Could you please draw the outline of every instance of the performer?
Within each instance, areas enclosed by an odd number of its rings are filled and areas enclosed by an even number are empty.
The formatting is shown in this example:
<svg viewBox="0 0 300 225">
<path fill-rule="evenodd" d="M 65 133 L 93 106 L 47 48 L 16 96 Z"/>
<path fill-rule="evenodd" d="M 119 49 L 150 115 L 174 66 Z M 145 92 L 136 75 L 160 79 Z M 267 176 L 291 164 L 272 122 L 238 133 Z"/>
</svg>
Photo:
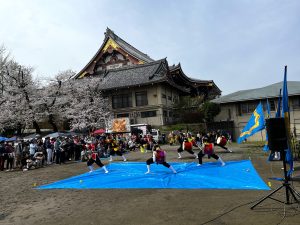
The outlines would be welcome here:
<svg viewBox="0 0 300 225">
<path fill-rule="evenodd" d="M 147 167 L 147 172 L 144 174 L 149 174 L 150 172 L 150 165 L 154 163 L 155 161 L 157 164 L 161 164 L 166 167 L 172 170 L 174 172 L 172 173 L 177 173 L 175 169 L 168 163 L 166 161 L 166 152 L 161 149 L 159 145 L 156 145 L 153 150 L 153 154 L 152 158 L 151 158 L 146 161 Z"/>
<path fill-rule="evenodd" d="M 99 167 L 104 169 L 105 173 L 108 173 L 108 171 L 106 167 L 101 161 L 97 153 L 92 151 L 89 151 L 88 153 L 88 157 L 87 166 L 88 166 L 90 170 L 89 172 L 93 172 L 93 170 L 94 172 L 93 163 L 96 163 Z"/>
<path fill-rule="evenodd" d="M 122 154 L 119 144 L 115 141 L 117 140 L 111 139 L 110 143 L 108 147 L 110 148 L 110 157 L 109 161 L 113 161 L 113 157 L 111 156 L 116 155 L 118 155 L 122 157 L 123 159 L 123 161 L 127 161 L 127 160 L 123 154 Z"/>
<path fill-rule="evenodd" d="M 198 154 L 198 156 L 199 164 L 196 166 L 201 166 L 202 164 L 202 160 L 203 156 L 208 155 L 208 158 L 212 157 L 220 162 L 222 166 L 225 166 L 225 162 L 219 156 L 214 153 L 214 144 L 210 142 L 209 141 L 208 137 L 203 137 L 203 141 L 202 148 Z"/>
<path fill-rule="evenodd" d="M 179 160 L 182 156 L 181 157 L 181 152 L 185 151 L 184 150 L 191 154 L 195 156 L 195 158 L 198 158 L 197 154 L 193 152 L 192 147 L 193 149 L 193 142 L 188 140 L 188 138 L 184 138 L 184 140 L 182 144 L 182 149 L 180 146 L 177 150 L 178 152 L 178 156 Z"/>
<path fill-rule="evenodd" d="M 215 145 L 220 147 L 231 153 L 232 153 L 232 150 L 228 149 L 230 148 L 225 147 L 227 143 L 227 139 L 224 135 L 218 134 L 217 135 L 216 143 L 214 143 Z"/>
</svg>

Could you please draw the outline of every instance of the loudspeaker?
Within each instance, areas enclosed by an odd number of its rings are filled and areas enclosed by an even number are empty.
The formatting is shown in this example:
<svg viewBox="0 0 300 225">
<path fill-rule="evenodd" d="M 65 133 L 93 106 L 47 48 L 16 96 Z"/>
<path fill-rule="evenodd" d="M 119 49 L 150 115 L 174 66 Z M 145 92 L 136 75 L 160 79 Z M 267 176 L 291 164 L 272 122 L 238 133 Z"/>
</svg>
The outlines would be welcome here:
<svg viewBox="0 0 300 225">
<path fill-rule="evenodd" d="M 271 151 L 282 151 L 288 148 L 287 139 L 287 135 L 286 131 L 285 122 L 284 118 L 270 118 L 266 120 L 266 127 L 268 138 L 268 144 Z"/>
</svg>

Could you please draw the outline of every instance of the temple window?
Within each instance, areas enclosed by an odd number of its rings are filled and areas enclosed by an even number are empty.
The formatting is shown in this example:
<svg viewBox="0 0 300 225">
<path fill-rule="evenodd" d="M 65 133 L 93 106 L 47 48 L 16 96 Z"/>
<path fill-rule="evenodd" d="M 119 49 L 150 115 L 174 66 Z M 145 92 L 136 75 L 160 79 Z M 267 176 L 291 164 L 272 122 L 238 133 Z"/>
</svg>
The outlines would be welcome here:
<svg viewBox="0 0 300 225">
<path fill-rule="evenodd" d="M 275 101 L 273 100 L 269 100 L 270 107 L 270 111 L 275 111 L 276 110 Z"/>
<path fill-rule="evenodd" d="M 152 117 L 156 117 L 156 111 L 143 111 L 145 112 L 141 112 L 141 118 Z"/>
<path fill-rule="evenodd" d="M 299 109 L 300 107 L 300 97 L 299 96 L 292 99 L 292 107 L 295 109 Z"/>
<path fill-rule="evenodd" d="M 124 113 L 120 114 L 117 114 L 117 118 L 120 118 L 129 117 L 129 113 Z"/>
<path fill-rule="evenodd" d="M 147 92 L 148 91 L 143 91 L 141 92 L 137 92 L 135 93 L 136 97 L 136 106 L 141 106 L 148 105 Z"/>
<path fill-rule="evenodd" d="M 132 107 L 132 99 L 131 95 L 127 94 L 123 94 L 121 95 L 117 95 L 112 97 L 112 107 L 115 109 L 119 108 L 123 108 Z"/>
</svg>

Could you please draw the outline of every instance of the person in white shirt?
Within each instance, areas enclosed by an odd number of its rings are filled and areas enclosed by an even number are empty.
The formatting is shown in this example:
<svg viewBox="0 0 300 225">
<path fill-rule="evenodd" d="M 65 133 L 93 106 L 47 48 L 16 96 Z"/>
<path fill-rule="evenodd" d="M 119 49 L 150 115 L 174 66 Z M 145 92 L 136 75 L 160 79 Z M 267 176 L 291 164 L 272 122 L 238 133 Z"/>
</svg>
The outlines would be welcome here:
<svg viewBox="0 0 300 225">
<path fill-rule="evenodd" d="M 30 143 L 29 148 L 30 157 L 32 160 L 37 149 L 36 141 L 34 140 L 33 139 Z"/>
</svg>

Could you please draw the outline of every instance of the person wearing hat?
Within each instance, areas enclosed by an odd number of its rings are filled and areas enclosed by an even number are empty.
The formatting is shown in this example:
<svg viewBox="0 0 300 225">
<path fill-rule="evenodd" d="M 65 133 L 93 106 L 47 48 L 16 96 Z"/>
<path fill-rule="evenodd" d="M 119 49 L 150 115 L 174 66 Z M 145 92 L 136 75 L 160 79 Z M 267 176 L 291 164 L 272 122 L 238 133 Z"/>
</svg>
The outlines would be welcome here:
<svg viewBox="0 0 300 225">
<path fill-rule="evenodd" d="M 147 172 L 144 174 L 149 174 L 150 172 L 150 165 L 156 162 L 157 164 L 161 164 L 166 167 L 170 169 L 173 173 L 177 173 L 177 172 L 170 164 L 166 162 L 166 152 L 161 149 L 159 145 L 155 145 L 153 150 L 153 154 L 152 158 L 151 158 L 146 161 L 147 167 Z"/>
<path fill-rule="evenodd" d="M 208 155 L 208 158 L 212 157 L 220 162 L 222 166 L 225 166 L 225 164 L 221 157 L 215 154 L 214 149 L 214 145 L 212 140 L 211 142 L 207 136 L 204 136 L 202 140 L 202 147 L 199 153 L 198 154 L 198 160 L 199 162 L 197 166 L 201 166 L 202 164 L 202 160 L 203 156 Z"/>
<path fill-rule="evenodd" d="M 179 160 L 182 156 L 181 157 L 181 152 L 186 151 L 192 155 L 194 155 L 196 159 L 197 158 L 198 158 L 197 154 L 192 150 L 193 146 L 193 142 L 188 140 L 188 138 L 185 138 L 183 139 L 182 148 L 180 148 L 176 151 L 178 151 L 178 156 Z"/>
</svg>

